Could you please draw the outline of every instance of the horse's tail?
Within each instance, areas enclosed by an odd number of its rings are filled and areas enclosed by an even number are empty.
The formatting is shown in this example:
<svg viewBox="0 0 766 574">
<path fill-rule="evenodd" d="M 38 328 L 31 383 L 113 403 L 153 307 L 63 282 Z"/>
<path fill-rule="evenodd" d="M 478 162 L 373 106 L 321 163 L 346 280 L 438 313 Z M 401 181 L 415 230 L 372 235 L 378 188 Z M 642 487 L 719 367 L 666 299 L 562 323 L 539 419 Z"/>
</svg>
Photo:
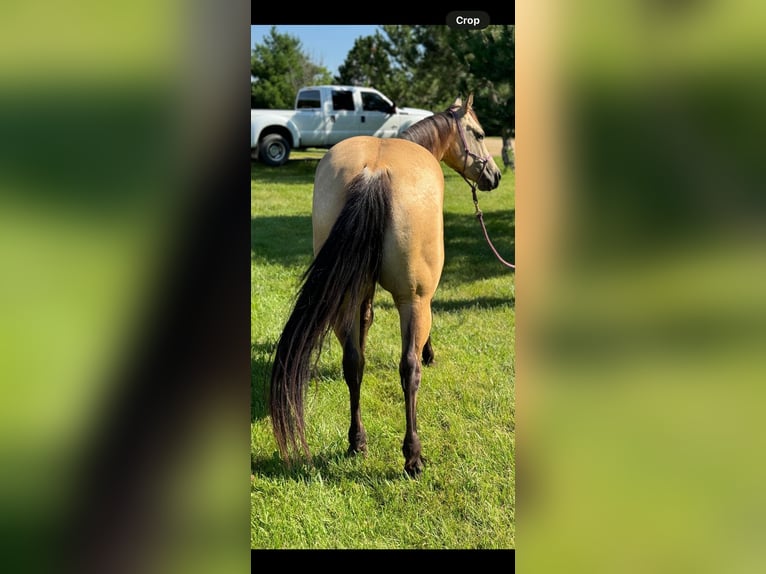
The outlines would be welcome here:
<svg viewBox="0 0 766 574">
<path fill-rule="evenodd" d="M 346 330 L 350 329 L 356 312 L 360 307 L 362 296 L 378 281 L 381 267 L 384 234 L 390 215 L 390 178 L 384 170 L 375 174 L 363 173 L 352 180 L 347 189 L 347 201 L 323 246 L 303 275 L 294 307 L 278 342 L 271 375 L 269 404 L 273 430 L 280 453 L 284 459 L 290 460 L 292 451 L 302 451 L 310 460 L 310 455 L 305 435 L 303 400 L 314 358 L 318 360 L 324 338 L 335 324 Z"/>
</svg>

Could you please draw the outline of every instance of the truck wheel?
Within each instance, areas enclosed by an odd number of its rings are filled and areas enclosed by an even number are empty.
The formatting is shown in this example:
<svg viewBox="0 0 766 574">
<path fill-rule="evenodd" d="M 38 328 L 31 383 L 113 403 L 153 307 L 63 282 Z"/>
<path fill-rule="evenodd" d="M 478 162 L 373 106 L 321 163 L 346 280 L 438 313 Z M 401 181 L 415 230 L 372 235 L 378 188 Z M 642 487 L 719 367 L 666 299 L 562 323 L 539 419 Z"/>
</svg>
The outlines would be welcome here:
<svg viewBox="0 0 766 574">
<path fill-rule="evenodd" d="M 290 145 L 284 137 L 278 134 L 270 134 L 263 137 L 260 143 L 259 150 L 259 158 L 262 163 L 270 166 L 277 167 L 286 163 L 289 157 L 290 151 Z"/>
</svg>

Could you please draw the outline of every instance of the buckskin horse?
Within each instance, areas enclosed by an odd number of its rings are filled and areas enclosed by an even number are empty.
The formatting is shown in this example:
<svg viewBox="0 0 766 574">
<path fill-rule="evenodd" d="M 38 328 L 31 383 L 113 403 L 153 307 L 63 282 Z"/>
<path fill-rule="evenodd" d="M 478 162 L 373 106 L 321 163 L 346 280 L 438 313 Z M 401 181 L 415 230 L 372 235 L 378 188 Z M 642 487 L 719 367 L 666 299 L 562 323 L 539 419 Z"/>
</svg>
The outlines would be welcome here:
<svg viewBox="0 0 766 574">
<path fill-rule="evenodd" d="M 350 398 L 349 455 L 366 451 L 367 435 L 361 418 L 360 391 L 365 365 L 365 341 L 373 319 L 373 301 L 377 285 L 389 292 L 399 313 L 402 345 L 399 373 L 405 401 L 406 430 L 402 446 L 405 473 L 417 477 L 423 469 L 416 411 L 418 390 L 421 380 L 421 361 L 427 365 L 433 362 L 434 354 L 430 338 L 432 319 L 431 302 L 439 283 L 444 261 L 443 212 L 444 180 L 441 161 L 485 192 L 498 187 L 501 174 L 484 143 L 484 132 L 472 108 L 473 94 L 464 102 L 459 98 L 446 110 L 423 119 L 406 130 L 399 138 L 353 137 L 334 145 L 319 162 L 315 175 L 312 215 L 314 258 L 302 276 L 294 306 L 277 344 L 270 381 L 269 406 L 274 434 L 281 456 L 289 462 L 301 452 L 311 460 L 305 433 L 303 400 L 312 367 L 331 328 L 342 346 L 342 367 Z"/>
</svg>

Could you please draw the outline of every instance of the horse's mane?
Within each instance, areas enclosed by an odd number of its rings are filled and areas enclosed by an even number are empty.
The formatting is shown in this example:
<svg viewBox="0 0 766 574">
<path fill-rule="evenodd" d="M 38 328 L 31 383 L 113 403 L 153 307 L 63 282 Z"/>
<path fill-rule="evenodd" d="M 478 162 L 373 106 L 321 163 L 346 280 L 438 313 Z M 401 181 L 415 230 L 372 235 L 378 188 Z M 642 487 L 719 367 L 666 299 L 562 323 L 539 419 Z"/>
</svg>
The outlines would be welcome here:
<svg viewBox="0 0 766 574">
<path fill-rule="evenodd" d="M 424 147 L 433 153 L 439 148 L 443 146 L 445 141 L 451 134 L 453 128 L 451 124 L 452 113 L 453 107 L 447 110 L 427 117 L 414 124 L 401 133 L 399 138 L 411 141 Z"/>
</svg>

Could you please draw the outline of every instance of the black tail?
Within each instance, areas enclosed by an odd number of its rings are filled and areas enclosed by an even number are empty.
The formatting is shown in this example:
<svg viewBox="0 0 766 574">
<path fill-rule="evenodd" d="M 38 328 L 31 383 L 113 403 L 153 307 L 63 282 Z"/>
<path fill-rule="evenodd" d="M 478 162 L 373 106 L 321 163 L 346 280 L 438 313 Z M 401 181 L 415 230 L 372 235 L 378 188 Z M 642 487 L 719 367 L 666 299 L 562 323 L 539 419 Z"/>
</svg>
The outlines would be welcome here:
<svg viewBox="0 0 766 574">
<path fill-rule="evenodd" d="M 384 171 L 372 176 L 359 174 L 348 186 L 348 199 L 323 246 L 303 275 L 295 304 L 278 342 L 271 375 L 269 404 L 274 434 L 283 459 L 291 460 L 291 452 L 301 450 L 310 459 L 304 424 L 303 398 L 310 376 L 313 357 L 318 358 L 325 337 L 333 325 L 339 324 L 344 328 L 350 328 L 356 311 L 360 307 L 362 293 L 377 282 L 380 273 L 384 233 L 390 214 L 390 180 Z"/>
</svg>

